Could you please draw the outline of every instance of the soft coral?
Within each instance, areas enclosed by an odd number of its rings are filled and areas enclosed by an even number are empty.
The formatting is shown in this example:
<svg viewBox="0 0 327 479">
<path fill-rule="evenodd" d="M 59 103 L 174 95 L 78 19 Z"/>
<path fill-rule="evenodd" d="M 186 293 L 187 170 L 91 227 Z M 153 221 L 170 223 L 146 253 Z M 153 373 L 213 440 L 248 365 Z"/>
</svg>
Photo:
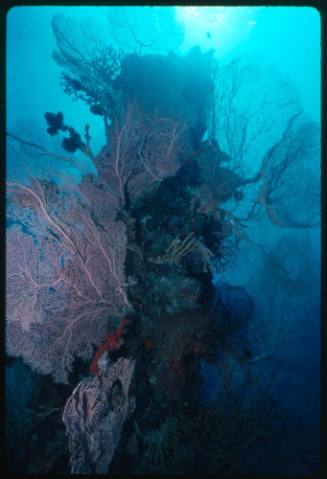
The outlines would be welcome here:
<svg viewBox="0 0 327 479">
<path fill-rule="evenodd" d="M 90 368 L 91 372 L 95 374 L 99 375 L 99 370 L 98 361 L 103 354 L 107 351 L 113 351 L 119 349 L 123 342 L 121 337 L 124 331 L 125 326 L 130 322 L 128 318 L 123 318 L 114 333 L 109 334 L 96 352 L 92 361 Z"/>
</svg>

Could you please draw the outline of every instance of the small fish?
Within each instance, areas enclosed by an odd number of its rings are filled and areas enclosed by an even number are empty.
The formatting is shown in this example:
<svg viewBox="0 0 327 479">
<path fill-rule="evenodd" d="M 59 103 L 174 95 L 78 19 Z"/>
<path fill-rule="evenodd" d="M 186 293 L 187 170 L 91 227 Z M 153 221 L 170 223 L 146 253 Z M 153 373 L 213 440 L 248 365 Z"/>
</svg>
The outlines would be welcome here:
<svg viewBox="0 0 327 479">
<path fill-rule="evenodd" d="M 206 34 L 207 38 L 212 39 L 212 36 L 210 32 L 207 32 Z"/>
</svg>

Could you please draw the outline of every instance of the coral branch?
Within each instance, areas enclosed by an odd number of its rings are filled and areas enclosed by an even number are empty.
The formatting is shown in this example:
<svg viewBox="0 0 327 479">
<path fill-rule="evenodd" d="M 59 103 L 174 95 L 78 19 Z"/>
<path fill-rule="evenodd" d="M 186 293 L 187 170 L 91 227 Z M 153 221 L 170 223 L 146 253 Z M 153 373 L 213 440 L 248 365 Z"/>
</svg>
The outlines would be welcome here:
<svg viewBox="0 0 327 479">
<path fill-rule="evenodd" d="M 114 333 L 108 335 L 105 340 L 100 346 L 95 354 L 92 362 L 90 367 L 90 371 L 94 374 L 99 375 L 100 370 L 99 367 L 98 362 L 102 355 L 107 351 L 113 351 L 119 349 L 123 343 L 123 339 L 121 337 L 124 331 L 125 326 L 129 323 L 129 319 L 124 317 Z"/>
<path fill-rule="evenodd" d="M 194 234 L 190 233 L 184 240 L 181 240 L 179 235 L 175 238 L 172 241 L 168 247 L 165 254 L 156 258 L 150 258 L 149 260 L 154 263 L 161 264 L 165 263 L 176 264 L 181 260 L 181 258 L 185 256 L 193 250 L 195 246 L 195 241 Z"/>
</svg>

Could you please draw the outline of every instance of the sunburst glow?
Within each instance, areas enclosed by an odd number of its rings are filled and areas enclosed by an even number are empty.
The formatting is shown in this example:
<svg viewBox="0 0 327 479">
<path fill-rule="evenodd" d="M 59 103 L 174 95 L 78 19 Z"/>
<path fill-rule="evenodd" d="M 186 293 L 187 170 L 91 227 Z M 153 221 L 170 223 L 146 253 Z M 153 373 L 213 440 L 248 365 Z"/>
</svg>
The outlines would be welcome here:
<svg viewBox="0 0 327 479">
<path fill-rule="evenodd" d="M 176 19 L 184 25 L 185 32 L 184 46 L 186 50 L 194 41 L 204 48 L 212 48 L 216 49 L 218 56 L 227 53 L 237 45 L 240 41 L 244 40 L 256 24 L 256 19 L 257 7 L 220 7 L 198 6 L 176 7 Z"/>
</svg>

